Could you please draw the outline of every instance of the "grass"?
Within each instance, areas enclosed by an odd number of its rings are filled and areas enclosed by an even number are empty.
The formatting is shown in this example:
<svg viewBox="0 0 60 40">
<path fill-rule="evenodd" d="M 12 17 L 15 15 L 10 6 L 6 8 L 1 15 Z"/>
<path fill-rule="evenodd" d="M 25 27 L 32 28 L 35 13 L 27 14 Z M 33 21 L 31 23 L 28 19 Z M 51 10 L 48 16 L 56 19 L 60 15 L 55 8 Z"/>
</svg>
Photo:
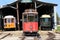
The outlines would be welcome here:
<svg viewBox="0 0 60 40">
<path fill-rule="evenodd" d="M 57 29 L 55 31 L 56 33 L 60 33 L 60 26 L 57 26 Z"/>
<path fill-rule="evenodd" d="M 60 26 L 57 26 L 57 29 L 55 30 L 60 31 Z"/>
</svg>

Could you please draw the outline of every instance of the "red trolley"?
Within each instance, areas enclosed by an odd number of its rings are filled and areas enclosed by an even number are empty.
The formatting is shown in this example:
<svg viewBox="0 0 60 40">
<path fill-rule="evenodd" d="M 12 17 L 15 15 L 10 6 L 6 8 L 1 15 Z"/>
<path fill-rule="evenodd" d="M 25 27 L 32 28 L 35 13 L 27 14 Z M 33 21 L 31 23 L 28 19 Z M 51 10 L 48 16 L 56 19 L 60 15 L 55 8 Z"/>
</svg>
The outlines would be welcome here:
<svg viewBox="0 0 60 40">
<path fill-rule="evenodd" d="M 23 28 L 23 32 L 26 34 L 34 34 L 38 32 L 38 12 L 34 9 L 26 9 L 24 13 L 22 15 L 23 23 L 22 21 Z"/>
</svg>

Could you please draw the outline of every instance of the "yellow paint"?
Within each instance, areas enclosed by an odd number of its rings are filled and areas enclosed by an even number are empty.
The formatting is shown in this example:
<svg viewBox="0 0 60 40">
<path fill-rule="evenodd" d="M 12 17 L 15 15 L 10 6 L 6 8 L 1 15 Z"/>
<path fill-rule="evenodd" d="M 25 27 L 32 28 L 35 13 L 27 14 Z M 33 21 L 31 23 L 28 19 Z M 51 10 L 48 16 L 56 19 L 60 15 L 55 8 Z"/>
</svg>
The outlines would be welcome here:
<svg viewBox="0 0 60 40">
<path fill-rule="evenodd" d="M 15 23 L 6 23 L 6 27 L 5 25 L 4 28 L 15 28 L 15 26 L 16 28 Z"/>
</svg>

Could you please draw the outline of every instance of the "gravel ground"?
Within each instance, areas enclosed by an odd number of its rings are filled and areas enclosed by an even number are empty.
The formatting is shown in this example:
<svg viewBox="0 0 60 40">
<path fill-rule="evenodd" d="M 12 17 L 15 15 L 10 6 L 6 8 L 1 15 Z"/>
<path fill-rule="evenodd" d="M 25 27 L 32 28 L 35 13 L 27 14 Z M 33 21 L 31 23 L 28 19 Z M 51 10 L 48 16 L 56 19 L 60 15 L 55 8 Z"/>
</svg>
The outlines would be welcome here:
<svg viewBox="0 0 60 40">
<path fill-rule="evenodd" d="M 23 34 L 23 31 L 3 31 L 3 32 L 0 32 L 0 38 L 2 35 L 10 34 L 7 36 L 1 39 L 0 40 L 22 40 L 23 37 L 22 34 Z M 38 32 L 40 35 L 41 36 L 41 39 L 40 40 L 60 40 L 60 34 L 57 33 L 54 33 L 53 31 L 40 31 Z M 33 38 L 32 37 L 28 37 L 27 39 L 24 40 L 28 40 L 30 38 L 31 40 L 33 40 L 34 37 Z M 2 33 L 3 33 L 3 34 Z M 2 35 L 1 34 L 2 34 Z"/>
</svg>

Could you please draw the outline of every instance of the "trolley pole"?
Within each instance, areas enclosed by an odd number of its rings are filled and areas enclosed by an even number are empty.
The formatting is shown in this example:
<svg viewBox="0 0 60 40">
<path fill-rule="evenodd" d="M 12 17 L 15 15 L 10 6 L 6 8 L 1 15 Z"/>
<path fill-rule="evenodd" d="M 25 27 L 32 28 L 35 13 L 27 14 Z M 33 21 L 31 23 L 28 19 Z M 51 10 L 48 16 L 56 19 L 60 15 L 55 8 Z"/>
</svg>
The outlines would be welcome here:
<svg viewBox="0 0 60 40">
<path fill-rule="evenodd" d="M 18 30 L 20 30 L 19 23 L 19 13 L 18 4 L 18 0 L 17 1 L 16 5 L 17 11 L 16 9 L 17 13 L 17 24 Z"/>
<path fill-rule="evenodd" d="M 36 0 L 34 2 L 36 12 L 37 10 L 36 6 L 37 8 Z"/>
</svg>

